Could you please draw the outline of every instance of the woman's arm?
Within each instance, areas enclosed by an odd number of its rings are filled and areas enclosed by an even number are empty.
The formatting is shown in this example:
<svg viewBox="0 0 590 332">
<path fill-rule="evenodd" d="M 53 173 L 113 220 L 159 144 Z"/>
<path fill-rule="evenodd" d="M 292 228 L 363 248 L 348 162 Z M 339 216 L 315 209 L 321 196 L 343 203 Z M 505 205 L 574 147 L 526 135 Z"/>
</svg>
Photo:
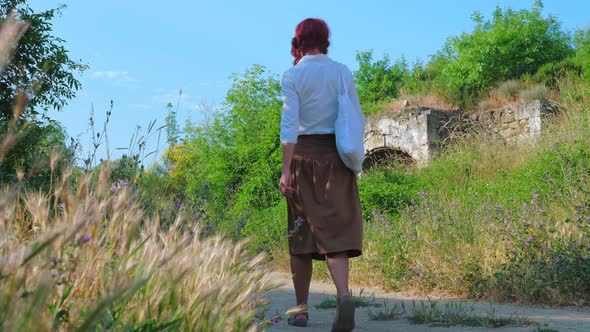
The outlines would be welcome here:
<svg viewBox="0 0 590 332">
<path fill-rule="evenodd" d="M 282 173 L 279 185 L 281 193 L 284 195 L 290 195 L 295 192 L 295 188 L 291 184 L 291 164 L 294 151 L 295 147 L 295 144 L 287 143 L 283 144 Z"/>
<path fill-rule="evenodd" d="M 283 148 L 282 169 L 282 173 L 279 185 L 279 189 L 283 195 L 290 195 L 296 191 L 291 185 L 291 163 L 298 135 L 299 125 L 299 99 L 293 81 L 287 72 L 283 77 L 281 86 L 283 98 L 283 107 L 281 119 L 281 141 Z"/>
</svg>

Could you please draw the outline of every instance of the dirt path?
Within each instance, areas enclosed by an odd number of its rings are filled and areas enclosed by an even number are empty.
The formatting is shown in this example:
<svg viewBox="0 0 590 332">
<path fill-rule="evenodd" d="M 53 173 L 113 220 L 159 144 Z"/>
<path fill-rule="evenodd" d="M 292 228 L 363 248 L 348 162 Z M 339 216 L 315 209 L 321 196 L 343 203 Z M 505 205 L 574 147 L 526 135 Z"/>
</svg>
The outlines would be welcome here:
<svg viewBox="0 0 590 332">
<path fill-rule="evenodd" d="M 281 314 L 281 319 L 278 324 L 266 327 L 266 331 L 282 331 L 309 332 L 330 331 L 331 324 L 335 314 L 335 309 L 317 309 L 313 306 L 319 304 L 324 298 L 335 295 L 335 290 L 332 285 L 319 282 L 312 282 L 309 301 L 310 307 L 310 323 L 307 328 L 300 328 L 287 325 L 286 311 L 294 306 L 294 295 L 291 282 L 288 274 L 275 272 L 272 277 L 281 287 L 268 293 L 266 298 L 270 303 L 266 312 L 266 317 L 270 318 L 277 314 Z M 542 328 L 558 330 L 562 332 L 567 331 L 585 331 L 590 332 L 590 308 L 558 308 L 560 309 L 507 305 L 494 305 L 498 316 L 518 314 L 541 324 Z M 446 331 L 524 331 L 528 332 L 537 331 L 537 326 L 492 328 L 472 327 L 435 327 L 427 325 L 413 325 L 406 319 L 391 321 L 370 321 L 366 308 L 357 308 L 356 319 L 357 331 Z M 377 289 L 365 289 L 363 295 L 374 295 L 376 303 L 387 303 L 392 306 L 396 303 L 405 302 L 408 309 L 412 300 L 420 301 L 425 299 L 405 296 L 397 293 L 385 293 Z M 485 315 L 490 311 L 490 303 L 475 303 L 475 312 Z M 355 294 L 361 289 L 353 288 Z M 380 310 L 377 307 L 374 311 Z"/>
</svg>

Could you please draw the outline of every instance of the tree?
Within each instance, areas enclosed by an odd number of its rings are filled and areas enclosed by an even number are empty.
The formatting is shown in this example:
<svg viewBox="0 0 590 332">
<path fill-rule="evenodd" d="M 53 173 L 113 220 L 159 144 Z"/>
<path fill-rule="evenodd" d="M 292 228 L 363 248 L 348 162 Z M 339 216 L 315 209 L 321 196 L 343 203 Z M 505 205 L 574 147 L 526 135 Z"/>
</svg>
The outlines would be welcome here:
<svg viewBox="0 0 590 332">
<path fill-rule="evenodd" d="M 26 119 L 30 119 L 41 113 L 51 109 L 61 110 L 69 100 L 75 97 L 76 91 L 80 89 L 82 84 L 74 76 L 75 72 L 86 70 L 86 66 L 72 60 L 63 45 L 65 40 L 53 35 L 53 27 L 52 20 L 61 13 L 64 6 L 36 13 L 27 5 L 25 0 L 0 0 L 0 22 L 5 19 L 10 11 L 14 9 L 18 14 L 19 18 L 30 23 L 30 27 L 23 36 L 14 53 L 13 59 L 0 76 L 0 121 L 6 121 L 12 117 L 12 106 L 19 90 L 25 92 L 29 98 L 28 105 L 22 117 Z"/>
<path fill-rule="evenodd" d="M 364 105 L 394 98 L 398 96 L 400 89 L 410 74 L 407 63 L 403 58 L 397 61 L 392 66 L 389 56 L 385 55 L 382 60 L 373 61 L 373 50 L 357 52 L 356 59 L 359 64 L 359 69 L 354 72 L 354 77 L 361 104 Z"/>
<path fill-rule="evenodd" d="M 17 173 L 22 172 L 23 180 L 31 187 L 39 188 L 42 187 L 49 188 L 52 173 L 61 175 L 61 171 L 73 163 L 77 146 L 77 142 L 72 140 L 70 146 L 66 142 L 66 135 L 65 131 L 58 122 L 50 120 L 46 121 L 39 121 L 35 120 L 24 123 L 16 132 L 14 143 L 0 159 L 0 183 L 14 182 L 17 181 Z"/>
<path fill-rule="evenodd" d="M 590 76 L 590 29 L 581 29 L 576 32 L 574 36 L 575 52 L 575 62 L 582 66 L 585 72 L 585 75 Z"/>
<path fill-rule="evenodd" d="M 52 174 L 59 174 L 64 166 L 73 162 L 77 144 L 74 140 L 69 147 L 66 143 L 66 134 L 61 125 L 45 116 L 37 116 L 52 108 L 60 110 L 69 99 L 73 98 L 80 87 L 79 81 L 75 78 L 74 73 L 87 67 L 70 59 L 61 39 L 52 35 L 52 19 L 61 12 L 64 6 L 42 12 L 36 13 L 22 0 L 0 0 L 0 22 L 4 21 L 13 9 L 17 14 L 18 19 L 28 23 L 29 27 L 15 47 L 11 61 L 0 75 L 0 142 L 4 143 L 0 158 L 0 182 L 13 181 L 18 178 L 32 187 L 47 187 L 50 183 Z"/>
<path fill-rule="evenodd" d="M 283 199 L 276 188 L 280 174 L 281 158 L 280 129 L 281 101 L 279 80 L 274 76 L 269 74 L 263 66 L 255 65 L 243 73 L 234 75 L 232 85 L 227 94 L 221 110 L 211 115 L 210 121 L 187 132 L 183 142 L 171 147 L 167 152 L 167 157 L 170 161 L 169 173 L 174 179 L 174 183 L 186 183 L 187 197 L 194 201 L 206 198 L 209 214 L 219 220 L 230 215 L 240 215 L 251 209 L 263 209 L 274 205 Z"/>
<path fill-rule="evenodd" d="M 455 103 L 462 108 L 467 108 L 473 105 L 480 96 L 501 81 L 520 78 L 524 74 L 533 74 L 544 64 L 561 61 L 571 55 L 573 51 L 569 35 L 562 31 L 560 23 L 554 16 L 543 17 L 541 13 L 543 6 L 541 1 L 535 1 L 532 10 L 520 10 L 516 11 L 509 8 L 504 10 L 499 7 L 494 11 L 492 19 L 485 21 L 482 15 L 476 12 L 471 16 L 476 25 L 472 34 L 465 33 L 458 37 L 449 38 L 444 48 L 435 58 L 438 63 L 447 65 L 438 79 L 446 88 L 451 102 Z"/>
</svg>

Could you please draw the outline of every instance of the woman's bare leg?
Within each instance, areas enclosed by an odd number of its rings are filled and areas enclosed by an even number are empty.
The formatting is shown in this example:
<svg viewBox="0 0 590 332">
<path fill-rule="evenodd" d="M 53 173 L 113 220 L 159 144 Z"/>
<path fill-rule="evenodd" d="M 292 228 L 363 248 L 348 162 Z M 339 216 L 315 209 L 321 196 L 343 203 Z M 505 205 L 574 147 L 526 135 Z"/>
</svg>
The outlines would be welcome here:
<svg viewBox="0 0 590 332">
<path fill-rule="evenodd" d="M 296 302 L 298 307 L 307 309 L 309 290 L 312 274 L 312 259 L 311 255 L 291 255 L 290 264 L 293 282 L 295 290 Z"/>
<path fill-rule="evenodd" d="M 327 264 L 331 275 L 337 290 L 337 310 L 334 322 L 332 326 L 332 331 L 343 332 L 348 332 L 353 330 L 355 326 L 355 304 L 349 291 L 349 259 L 347 254 L 343 253 L 339 253 L 337 254 L 332 254 L 327 256 Z"/>
<path fill-rule="evenodd" d="M 336 287 L 337 293 L 337 297 L 340 298 L 343 296 L 350 295 L 349 288 L 349 259 L 347 253 L 340 253 L 336 254 L 330 255 L 327 258 L 327 263 L 329 271 Z"/>
</svg>

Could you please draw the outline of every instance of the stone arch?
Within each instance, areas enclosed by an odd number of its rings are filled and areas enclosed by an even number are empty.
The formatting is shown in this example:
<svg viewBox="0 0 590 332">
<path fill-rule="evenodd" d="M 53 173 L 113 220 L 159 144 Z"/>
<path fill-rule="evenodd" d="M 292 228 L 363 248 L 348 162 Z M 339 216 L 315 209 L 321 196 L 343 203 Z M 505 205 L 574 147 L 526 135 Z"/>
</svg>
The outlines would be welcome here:
<svg viewBox="0 0 590 332">
<path fill-rule="evenodd" d="M 363 166 L 363 170 L 366 170 L 372 167 L 377 166 L 381 166 L 392 163 L 392 162 L 407 165 L 411 165 L 416 163 L 416 161 L 411 155 L 404 151 L 400 149 L 393 147 L 380 147 L 370 151 L 366 153 L 366 157 Z"/>
</svg>

